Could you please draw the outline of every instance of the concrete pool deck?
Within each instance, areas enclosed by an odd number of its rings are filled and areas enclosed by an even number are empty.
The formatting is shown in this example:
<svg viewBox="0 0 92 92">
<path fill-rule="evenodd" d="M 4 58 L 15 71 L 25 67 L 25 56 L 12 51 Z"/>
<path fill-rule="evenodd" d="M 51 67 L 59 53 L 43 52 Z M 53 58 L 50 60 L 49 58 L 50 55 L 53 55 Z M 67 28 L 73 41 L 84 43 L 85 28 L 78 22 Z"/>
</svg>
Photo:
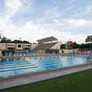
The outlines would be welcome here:
<svg viewBox="0 0 92 92">
<path fill-rule="evenodd" d="M 35 73 L 26 74 L 18 76 L 11 77 L 7 78 L 1 78 L 0 81 L 0 89 L 3 89 L 13 87 L 22 85 L 36 82 L 48 79 L 57 77 L 66 75 L 77 72 L 84 71 L 90 69 L 92 69 L 92 63 L 88 64 L 87 64 L 76 66 L 70 67 L 57 69 L 57 70 L 48 71 Z"/>
</svg>

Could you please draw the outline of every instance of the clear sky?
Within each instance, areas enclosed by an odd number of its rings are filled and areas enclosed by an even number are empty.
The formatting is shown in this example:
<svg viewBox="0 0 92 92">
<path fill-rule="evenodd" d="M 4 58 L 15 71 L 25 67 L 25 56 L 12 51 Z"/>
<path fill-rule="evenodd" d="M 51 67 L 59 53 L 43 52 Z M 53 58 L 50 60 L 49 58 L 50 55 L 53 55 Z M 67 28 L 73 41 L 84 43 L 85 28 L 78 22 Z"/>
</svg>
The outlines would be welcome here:
<svg viewBox="0 0 92 92">
<path fill-rule="evenodd" d="M 21 37 L 22 40 L 27 40 L 31 42 L 34 42 L 39 39 L 50 36 L 54 36 L 59 39 L 58 40 L 63 42 L 63 43 L 70 39 L 79 43 L 83 43 L 84 42 L 87 35 L 92 35 L 92 0 L 0 0 L 0 31 L 2 34 L 2 35 L 7 37 L 13 40 L 14 39 L 18 39 Z"/>
</svg>

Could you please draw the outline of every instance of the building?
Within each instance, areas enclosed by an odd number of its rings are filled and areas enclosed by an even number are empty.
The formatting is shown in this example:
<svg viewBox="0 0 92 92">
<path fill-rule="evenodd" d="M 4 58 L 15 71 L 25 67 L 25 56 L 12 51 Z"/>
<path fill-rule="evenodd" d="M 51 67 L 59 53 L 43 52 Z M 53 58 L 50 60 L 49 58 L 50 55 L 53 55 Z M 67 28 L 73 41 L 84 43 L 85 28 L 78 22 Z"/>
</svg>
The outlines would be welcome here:
<svg viewBox="0 0 92 92">
<path fill-rule="evenodd" d="M 34 49 L 34 53 L 44 54 L 49 53 L 59 53 L 61 42 L 57 42 L 59 41 L 54 37 L 53 36 L 45 38 L 44 38 L 36 41 L 38 41 L 38 47 L 37 45 Z"/>
<path fill-rule="evenodd" d="M 54 38 L 56 37 L 50 36 L 52 37 L 48 37 L 41 39 L 37 40 L 39 44 L 45 43 L 49 43 L 58 42 L 58 39 Z"/>
<path fill-rule="evenodd" d="M 52 36 L 51 37 L 47 37 L 36 41 L 39 43 L 24 43 L 20 42 L 16 43 L 15 42 L 7 43 L 0 43 L 0 51 L 3 52 L 3 55 L 7 55 L 12 54 L 12 55 L 16 53 L 27 53 L 25 52 L 32 53 L 38 53 L 42 54 L 51 53 L 59 53 L 61 42 L 58 41 L 58 39 Z"/>
<path fill-rule="evenodd" d="M 31 50 L 35 50 L 33 49 L 36 48 L 38 45 L 38 43 L 31 43 Z"/>
<path fill-rule="evenodd" d="M 6 45 L 6 49 L 8 49 L 15 50 L 16 48 L 16 43 L 5 43 Z"/>
<path fill-rule="evenodd" d="M 68 41 L 66 44 L 66 48 L 69 49 L 73 49 L 73 42 L 72 41 Z"/>
<path fill-rule="evenodd" d="M 30 50 L 31 48 L 31 43 L 0 43 L 0 50 L 4 50 L 8 49 L 13 50 Z"/>
<path fill-rule="evenodd" d="M 6 43 L 0 43 L 0 49 L 1 51 L 6 49 Z"/>
<path fill-rule="evenodd" d="M 91 35 L 87 36 L 88 37 L 84 40 L 87 42 L 92 42 L 92 35 Z"/>
<path fill-rule="evenodd" d="M 0 43 L 0 55 L 1 57 L 3 53 L 3 55 L 7 55 L 14 54 L 16 52 L 27 52 L 31 50 L 31 43 Z"/>
</svg>

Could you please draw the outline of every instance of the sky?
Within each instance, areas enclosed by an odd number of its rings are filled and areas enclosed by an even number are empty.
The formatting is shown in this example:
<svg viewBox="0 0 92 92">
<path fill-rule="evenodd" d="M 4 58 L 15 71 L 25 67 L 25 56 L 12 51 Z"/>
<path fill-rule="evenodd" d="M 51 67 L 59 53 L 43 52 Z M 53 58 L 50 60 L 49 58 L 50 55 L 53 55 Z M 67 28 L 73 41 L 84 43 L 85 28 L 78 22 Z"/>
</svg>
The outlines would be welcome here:
<svg viewBox="0 0 92 92">
<path fill-rule="evenodd" d="M 61 40 L 63 44 L 64 43 L 69 40 L 76 41 L 74 42 L 80 43 L 84 43 L 87 36 L 88 35 L 92 35 L 92 0 L 0 0 L 0 34 L 1 32 L 2 36 L 6 36 L 7 38 L 12 39 L 12 40 L 21 38 L 23 40 L 27 40 L 31 42 L 36 42 L 36 40 L 47 37 L 52 36 L 56 37 L 60 42 Z"/>
</svg>

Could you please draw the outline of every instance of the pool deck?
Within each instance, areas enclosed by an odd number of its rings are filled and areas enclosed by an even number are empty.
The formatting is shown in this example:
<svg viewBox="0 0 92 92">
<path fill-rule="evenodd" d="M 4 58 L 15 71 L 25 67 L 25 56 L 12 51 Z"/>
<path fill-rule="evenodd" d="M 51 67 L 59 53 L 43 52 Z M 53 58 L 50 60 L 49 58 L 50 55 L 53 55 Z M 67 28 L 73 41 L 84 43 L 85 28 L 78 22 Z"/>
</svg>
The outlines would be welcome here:
<svg viewBox="0 0 92 92">
<path fill-rule="evenodd" d="M 62 54 L 58 53 L 60 54 L 34 54 L 24 55 L 26 54 L 22 55 L 21 54 L 19 55 L 14 55 L 10 56 L 12 55 L 8 56 L 10 55 L 6 56 L 1 56 L 0 58 L 15 58 L 28 57 L 33 57 L 46 56 L 60 56 L 58 55 L 63 56 L 82 56 L 83 55 L 84 56 L 89 54 L 83 53 L 85 54 L 77 53 L 66 53 Z M 92 56 L 92 55 L 88 55 L 91 56 Z"/>
<path fill-rule="evenodd" d="M 3 89 L 13 87 L 22 85 L 36 82 L 46 80 L 48 79 L 57 77 L 66 75 L 77 72 L 84 71 L 90 69 L 92 69 L 92 63 L 88 64 L 87 64 L 76 66 L 70 67 L 57 69 L 55 70 L 48 71 L 33 73 L 27 74 L 16 76 L 11 77 L 7 78 L 0 78 L 0 90 Z"/>
</svg>

